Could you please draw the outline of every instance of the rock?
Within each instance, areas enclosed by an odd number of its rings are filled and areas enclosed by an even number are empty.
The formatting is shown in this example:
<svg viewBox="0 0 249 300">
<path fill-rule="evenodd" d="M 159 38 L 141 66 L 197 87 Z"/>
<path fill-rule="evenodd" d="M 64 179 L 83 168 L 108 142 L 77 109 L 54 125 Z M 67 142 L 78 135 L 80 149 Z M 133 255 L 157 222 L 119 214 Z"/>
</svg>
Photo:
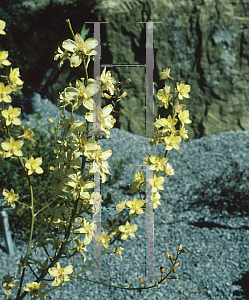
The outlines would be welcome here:
<svg viewBox="0 0 249 300">
<path fill-rule="evenodd" d="M 170 68 L 172 77 L 191 86 L 190 98 L 182 101 L 190 112 L 190 118 L 193 122 L 188 125 L 189 133 L 189 140 L 226 131 L 249 130 L 249 110 L 248 95 L 249 89 L 247 81 L 249 73 L 249 30 L 248 26 L 249 16 L 249 3 L 236 0 L 232 1 L 224 1 L 184 0 L 180 1 L 168 0 L 138 0 L 132 1 L 118 0 L 93 2 L 70 0 L 61 1 L 57 0 L 28 0 L 16 1 L 10 6 L 1 5 L 0 12 L 7 24 L 7 36 L 1 39 L 1 49 L 9 51 L 9 56 L 13 65 L 20 66 L 20 71 L 26 86 L 23 91 L 27 94 L 29 89 L 40 93 L 56 103 L 58 92 L 63 90 L 68 83 L 75 80 L 81 74 L 65 66 L 60 73 L 57 69 L 52 57 L 58 46 L 64 40 L 72 37 L 65 20 L 70 18 L 75 32 L 80 32 L 83 23 L 92 21 L 111 22 L 107 24 L 101 24 L 102 51 L 101 64 L 145 64 L 146 24 L 137 22 L 162 22 L 153 24 L 154 44 L 154 116 L 167 117 L 168 113 L 165 109 L 156 107 L 157 100 L 156 96 L 157 90 L 163 87 L 163 81 L 159 80 L 159 73 L 166 67 Z M 145 131 L 145 67 L 116 67 L 109 69 L 117 80 L 121 81 L 129 77 L 133 80 L 127 87 L 128 96 L 118 103 L 115 109 L 123 109 L 126 113 L 118 117 L 115 127 L 134 133 L 143 135 Z M 86 24 L 88 28 L 93 29 L 93 24 Z"/>
</svg>

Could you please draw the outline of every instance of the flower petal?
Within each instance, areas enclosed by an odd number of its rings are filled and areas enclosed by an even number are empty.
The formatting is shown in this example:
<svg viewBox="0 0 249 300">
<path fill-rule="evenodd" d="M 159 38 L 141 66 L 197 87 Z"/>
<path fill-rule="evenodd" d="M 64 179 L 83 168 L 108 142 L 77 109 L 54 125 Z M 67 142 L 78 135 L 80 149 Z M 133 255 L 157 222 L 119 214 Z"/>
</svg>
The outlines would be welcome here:
<svg viewBox="0 0 249 300">
<path fill-rule="evenodd" d="M 62 44 L 62 47 L 66 50 L 72 52 L 74 52 L 76 48 L 76 45 L 74 41 L 70 39 L 65 40 Z"/>
<path fill-rule="evenodd" d="M 98 41 L 96 39 L 92 38 L 88 38 L 84 43 L 84 48 L 88 51 L 94 48 L 98 45 Z"/>
</svg>

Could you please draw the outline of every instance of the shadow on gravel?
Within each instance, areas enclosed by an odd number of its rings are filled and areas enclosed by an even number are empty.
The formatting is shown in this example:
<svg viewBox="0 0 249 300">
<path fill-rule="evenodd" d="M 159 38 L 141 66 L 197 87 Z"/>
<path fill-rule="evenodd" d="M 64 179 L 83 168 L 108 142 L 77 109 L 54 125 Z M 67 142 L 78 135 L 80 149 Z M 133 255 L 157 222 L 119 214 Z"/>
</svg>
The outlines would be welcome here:
<svg viewBox="0 0 249 300">
<path fill-rule="evenodd" d="M 232 162 L 229 166 L 225 168 L 221 176 L 217 177 L 215 181 L 211 182 L 201 182 L 202 186 L 194 192 L 200 197 L 191 205 L 194 207 L 204 206 L 208 205 L 210 207 L 210 211 L 214 213 L 221 213 L 225 210 L 231 215 L 236 215 L 249 216 L 249 169 L 240 170 L 240 165 L 236 162 Z"/>
<path fill-rule="evenodd" d="M 233 296 L 239 296 L 239 298 L 236 297 L 236 299 L 244 299 L 249 300 L 249 271 L 243 274 L 242 273 L 242 278 L 240 280 L 233 282 L 233 285 L 237 285 L 241 286 L 243 291 L 234 291 Z"/>
<path fill-rule="evenodd" d="M 212 222 L 198 221 L 200 222 L 193 222 L 189 224 L 200 228 L 217 228 L 232 229 L 236 229 L 238 228 L 235 228 L 228 226 L 223 225 Z M 249 230 L 249 226 L 243 226 L 238 229 L 241 229 Z"/>
</svg>

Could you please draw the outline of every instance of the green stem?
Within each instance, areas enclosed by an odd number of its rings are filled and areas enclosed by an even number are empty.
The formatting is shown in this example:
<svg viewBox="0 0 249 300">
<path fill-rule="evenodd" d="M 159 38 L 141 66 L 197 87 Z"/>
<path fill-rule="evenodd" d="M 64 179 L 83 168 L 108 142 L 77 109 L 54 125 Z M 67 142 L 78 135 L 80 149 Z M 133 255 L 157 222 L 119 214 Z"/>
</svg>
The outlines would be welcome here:
<svg viewBox="0 0 249 300">
<path fill-rule="evenodd" d="M 70 19 L 66 19 L 66 21 L 68 24 L 71 32 L 73 36 L 74 39 L 75 37 L 70 21 Z"/>
<path fill-rule="evenodd" d="M 31 199 L 31 208 L 30 206 L 32 219 L 31 222 L 31 226 L 30 233 L 29 242 L 26 254 L 25 258 L 26 257 L 28 257 L 31 245 L 32 239 L 34 228 L 34 222 L 35 218 L 34 213 L 34 203 L 33 192 L 33 188 L 31 184 L 29 176 L 28 178 L 27 176 L 28 180 L 30 189 Z M 20 282 L 20 289 L 18 290 L 17 299 L 19 298 L 21 291 L 23 281 L 26 268 L 26 266 L 25 265 L 22 271 L 22 274 Z M 20 160 L 23 166 L 23 163 L 20 158 Z"/>
<path fill-rule="evenodd" d="M 84 86 L 88 86 L 88 75 L 86 63 L 86 58 L 85 56 L 83 60 L 85 72 L 86 78 L 86 85 Z"/>
</svg>

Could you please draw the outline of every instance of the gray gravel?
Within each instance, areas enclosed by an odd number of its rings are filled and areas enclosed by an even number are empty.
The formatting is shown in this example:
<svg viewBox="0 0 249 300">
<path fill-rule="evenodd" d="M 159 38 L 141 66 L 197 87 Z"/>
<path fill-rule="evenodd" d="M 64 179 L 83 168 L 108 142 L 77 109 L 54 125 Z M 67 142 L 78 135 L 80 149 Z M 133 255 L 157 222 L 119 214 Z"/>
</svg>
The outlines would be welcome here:
<svg viewBox="0 0 249 300">
<path fill-rule="evenodd" d="M 162 299 L 176 300 L 187 299 L 200 300 L 213 299 L 217 300 L 232 299 L 249 299 L 249 293 L 248 289 L 249 277 L 248 265 L 249 259 L 249 217 L 243 216 L 236 209 L 233 213 L 226 211 L 226 204 L 228 200 L 227 191 L 236 191 L 236 198 L 249 192 L 249 162 L 248 158 L 249 138 L 249 131 L 222 133 L 180 144 L 180 150 L 169 151 L 167 157 L 170 163 L 175 170 L 175 175 L 166 178 L 163 187 L 161 205 L 154 212 L 154 225 L 155 229 L 154 238 L 154 265 L 155 275 L 160 273 L 159 266 L 169 267 L 168 261 L 164 255 L 165 251 L 173 255 L 180 243 L 186 248 L 187 252 L 179 257 L 180 264 L 177 271 L 180 279 L 168 281 L 159 287 L 144 292 L 143 297 L 136 291 L 127 291 L 85 281 L 77 281 L 67 284 L 49 294 L 46 299 L 96 300 L 101 299 L 117 300 L 122 299 L 147 299 L 151 300 Z M 127 193 L 126 186 L 133 181 L 132 172 L 136 172 L 144 157 L 151 152 L 155 155 L 159 153 L 164 154 L 164 145 L 158 145 L 156 149 L 150 146 L 148 138 L 112 128 L 110 140 L 100 140 L 101 148 L 106 149 L 112 149 L 113 154 L 108 161 L 112 168 L 114 161 L 124 158 L 128 158 L 120 179 L 112 186 L 102 186 L 102 195 L 111 194 L 116 204 L 123 199 L 133 200 L 133 196 Z M 122 254 L 123 260 L 117 255 L 110 256 L 106 255 L 102 256 L 102 277 L 111 279 L 106 282 L 121 286 L 127 286 L 128 282 L 132 282 L 132 287 L 142 286 L 137 282 L 139 278 L 144 276 L 145 224 L 144 214 L 136 219 L 138 227 L 135 238 L 129 237 L 121 246 L 127 250 Z M 38 121 L 31 118 L 26 123 L 32 127 L 46 121 L 47 117 L 55 118 L 59 109 L 49 101 L 42 99 L 37 93 L 33 100 L 35 109 L 34 113 L 41 113 L 43 118 Z M 9 272 L 13 275 L 17 274 L 19 257 L 25 253 L 24 245 L 15 245 L 15 257 L 10 257 L 0 249 L 1 255 L 1 277 Z M 224 209 L 219 212 L 213 212 L 211 203 L 222 203 Z M 77 268 L 85 266 L 80 254 L 76 260 Z M 92 267 L 86 270 L 85 276 L 92 276 Z M 88 247 L 89 254 L 86 263 L 91 261 L 91 247 Z M 27 271 L 28 278 L 27 282 L 33 279 Z M 44 257 L 44 253 L 39 253 L 38 257 Z M 63 266 L 72 262 L 67 263 L 62 261 Z"/>
</svg>

